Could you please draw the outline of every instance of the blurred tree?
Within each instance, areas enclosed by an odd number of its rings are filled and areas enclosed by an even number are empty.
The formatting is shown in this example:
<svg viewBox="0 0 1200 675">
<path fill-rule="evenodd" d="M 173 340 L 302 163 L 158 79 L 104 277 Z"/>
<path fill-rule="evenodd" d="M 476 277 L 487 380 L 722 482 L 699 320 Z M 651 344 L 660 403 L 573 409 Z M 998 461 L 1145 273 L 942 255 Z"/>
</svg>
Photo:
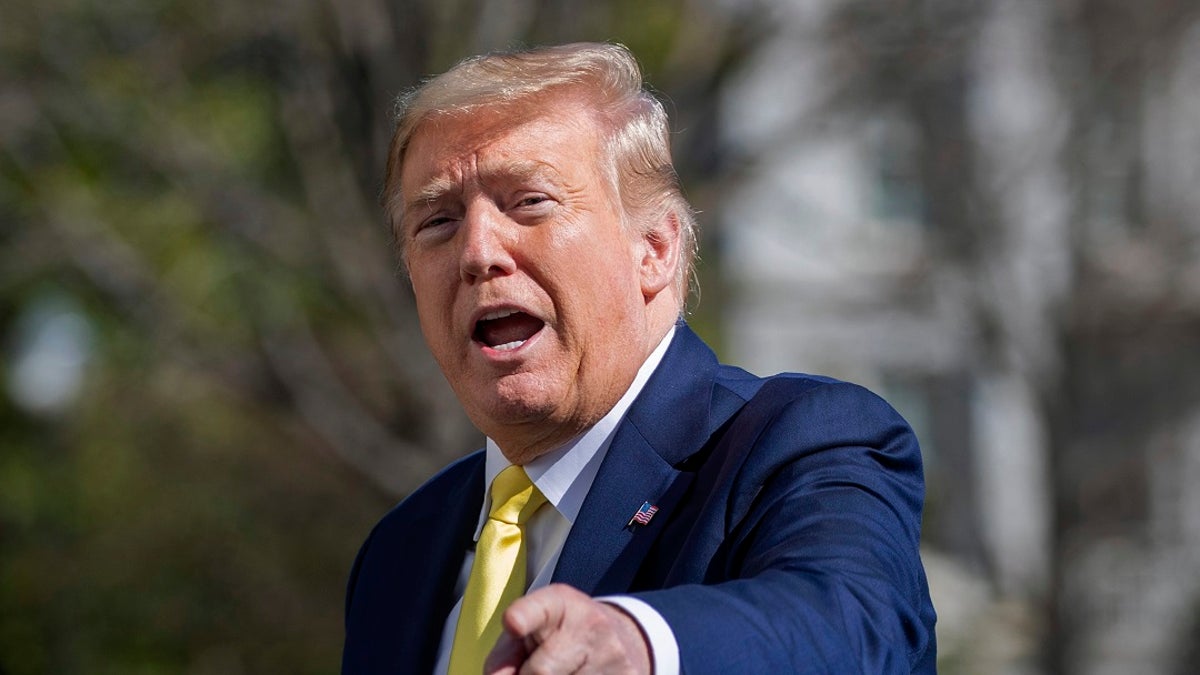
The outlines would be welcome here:
<svg viewBox="0 0 1200 675">
<path fill-rule="evenodd" d="M 0 673 L 145 673 L 332 672 L 340 651 L 342 590 L 355 549 L 389 503 L 453 458 L 480 444 L 423 346 L 411 303 L 375 204 L 390 127 L 389 102 L 397 91 L 469 54 L 515 44 L 610 38 L 630 44 L 679 113 L 681 170 L 702 209 L 721 181 L 714 91 L 753 47 L 757 25 L 747 14 L 683 0 L 655 3 L 320 0 L 190 3 L 173 0 L 18 0 L 6 6 L 0 38 L 0 334 L 6 338 L 0 428 Z"/>
<path fill-rule="evenodd" d="M 884 300 L 939 297 L 929 286 L 947 284 L 967 308 L 968 371 L 934 387 L 928 534 L 1005 594 L 1029 600 L 1039 612 L 1024 630 L 1044 652 L 1026 672 L 1088 672 L 1105 659 L 1151 653 L 1166 666 L 1190 663 L 1199 600 L 1200 499 L 1188 496 L 1200 465 L 1200 274 L 1196 146 L 1196 105 L 1179 104 L 1200 80 L 1200 5 L 1184 0 L 1017 3 L 998 0 L 832 0 L 828 3 L 583 0 L 279 0 L 268 4 L 167 0 L 13 0 L 0 23 L 0 598 L 0 674 L 326 672 L 336 670 L 343 583 L 355 549 L 387 506 L 452 458 L 480 444 L 427 353 L 377 203 L 395 93 L 473 53 L 523 44 L 611 38 L 637 53 L 675 119 L 677 167 L 706 228 L 701 283 L 706 295 L 690 321 L 718 345 L 726 288 L 716 275 L 723 237 L 710 215 L 765 157 L 729 145 L 724 98 L 745 65 L 780 57 L 769 50 L 788 12 L 808 13 L 820 104 L 799 115 L 780 97 L 772 115 L 795 118 L 786 140 L 888 122 L 904 132 L 882 146 L 881 207 L 920 223 L 924 253 Z M 1042 487 L 991 476 L 980 449 L 963 442 L 972 397 L 984 389 L 1012 393 L 1032 409 L 1030 449 L 1049 494 L 1046 550 L 1014 563 L 979 500 L 985 478 L 1019 501 Z M 973 673 L 969 651 L 948 666 Z M 793 148 L 772 137 L 770 153 Z"/>
</svg>

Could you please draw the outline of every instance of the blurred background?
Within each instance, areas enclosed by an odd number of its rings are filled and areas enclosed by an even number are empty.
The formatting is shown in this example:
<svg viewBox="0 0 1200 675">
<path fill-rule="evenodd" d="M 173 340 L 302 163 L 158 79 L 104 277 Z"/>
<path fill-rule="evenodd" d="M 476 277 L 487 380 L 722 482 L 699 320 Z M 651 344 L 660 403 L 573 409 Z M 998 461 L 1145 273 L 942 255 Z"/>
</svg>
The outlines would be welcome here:
<svg viewBox="0 0 1200 675">
<path fill-rule="evenodd" d="M 789 370 L 825 373 L 870 385 L 894 403 L 918 429 L 927 461 L 926 560 L 938 611 L 942 673 L 1192 673 L 1200 656 L 1200 127 L 1200 4 L 1192 0 L 509 0 L 102 0 L 8 0 L 0 35 L 0 674 L 333 673 L 339 666 L 343 585 L 359 543 L 387 508 L 444 463 L 480 445 L 426 351 L 376 203 L 396 93 L 480 50 L 579 40 L 619 40 L 636 52 L 674 118 L 677 167 L 704 226 L 700 282 L 689 320 L 726 360 L 761 373 Z"/>
</svg>

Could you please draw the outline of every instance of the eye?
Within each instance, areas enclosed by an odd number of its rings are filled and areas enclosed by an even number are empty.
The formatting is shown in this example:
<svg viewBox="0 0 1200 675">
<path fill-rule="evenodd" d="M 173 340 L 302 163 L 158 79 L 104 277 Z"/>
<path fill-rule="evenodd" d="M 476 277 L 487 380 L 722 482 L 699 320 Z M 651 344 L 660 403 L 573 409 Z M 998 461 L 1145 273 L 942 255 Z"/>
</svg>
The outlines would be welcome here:
<svg viewBox="0 0 1200 675">
<path fill-rule="evenodd" d="M 452 215 L 444 214 L 435 214 L 425 219 L 417 222 L 413 228 L 411 236 L 417 238 L 439 237 L 448 232 L 453 223 L 457 222 L 457 218 Z"/>
<path fill-rule="evenodd" d="M 548 197 L 544 195 L 530 195 L 519 200 L 516 205 L 517 207 L 532 206 L 548 201 Z"/>
<path fill-rule="evenodd" d="M 509 211 L 516 220 L 531 219 L 539 219 L 549 214 L 555 203 L 555 199 L 544 193 L 533 192 L 517 194 L 510 203 Z"/>
<path fill-rule="evenodd" d="M 436 227 L 452 221 L 451 217 L 443 216 L 435 216 L 419 224 L 418 230 L 422 230 Z"/>
</svg>

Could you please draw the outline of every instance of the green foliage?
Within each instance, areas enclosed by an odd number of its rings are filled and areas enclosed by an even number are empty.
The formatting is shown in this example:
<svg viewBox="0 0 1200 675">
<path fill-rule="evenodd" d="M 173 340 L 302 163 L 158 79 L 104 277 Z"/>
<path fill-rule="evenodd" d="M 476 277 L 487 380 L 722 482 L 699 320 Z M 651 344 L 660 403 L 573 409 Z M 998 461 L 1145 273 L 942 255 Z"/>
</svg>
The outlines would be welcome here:
<svg viewBox="0 0 1200 675">
<path fill-rule="evenodd" d="M 227 392 L 200 386 L 181 372 L 158 372 L 139 383 L 110 381 L 103 373 L 89 387 L 76 420 L 59 426 L 27 425 L 24 442 L 5 442 L 3 519 L 9 551 L 2 564 L 0 647 L 7 672 L 181 672 L 217 654 L 229 672 L 327 672 L 336 661 L 341 589 L 352 552 L 382 501 L 355 489 L 355 480 L 327 457 L 294 448 L 295 440 L 267 432 Z"/>
<path fill-rule="evenodd" d="M 668 91 L 686 58 L 684 3 L 586 3 L 591 22 L 542 2 L 528 19 L 496 33 L 478 3 L 190 3 L 177 0 L 19 0 L 6 6 L 0 29 L 0 385 L 0 672 L 9 675 L 52 673 L 329 673 L 338 668 L 344 583 L 358 545 L 392 500 L 477 442 L 426 354 L 375 203 L 389 127 L 389 99 L 401 88 L 476 51 L 524 43 L 610 38 L 627 43 L 643 58 L 657 87 Z M 72 340 L 21 328 L 50 298 L 63 298 L 71 319 L 87 328 Z M 22 377 L 38 348 L 56 344 L 67 352 L 41 353 L 39 387 L 66 376 L 62 391 L 39 400 Z M 724 18 L 693 13 L 689 20 L 712 31 Z M 692 63 L 687 78 L 716 76 Z"/>
</svg>

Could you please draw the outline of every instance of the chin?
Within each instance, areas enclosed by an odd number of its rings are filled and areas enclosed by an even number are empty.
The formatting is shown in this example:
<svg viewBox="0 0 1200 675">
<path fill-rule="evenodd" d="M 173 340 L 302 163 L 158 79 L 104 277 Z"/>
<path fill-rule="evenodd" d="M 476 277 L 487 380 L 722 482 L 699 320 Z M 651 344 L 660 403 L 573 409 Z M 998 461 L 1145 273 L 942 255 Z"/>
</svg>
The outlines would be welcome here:
<svg viewBox="0 0 1200 675">
<path fill-rule="evenodd" d="M 546 395 L 545 391 L 493 392 L 485 396 L 474 396 L 469 416 L 481 430 L 490 436 L 495 436 L 488 429 L 499 429 L 534 424 L 551 416 L 556 406 L 556 400 Z"/>
</svg>

